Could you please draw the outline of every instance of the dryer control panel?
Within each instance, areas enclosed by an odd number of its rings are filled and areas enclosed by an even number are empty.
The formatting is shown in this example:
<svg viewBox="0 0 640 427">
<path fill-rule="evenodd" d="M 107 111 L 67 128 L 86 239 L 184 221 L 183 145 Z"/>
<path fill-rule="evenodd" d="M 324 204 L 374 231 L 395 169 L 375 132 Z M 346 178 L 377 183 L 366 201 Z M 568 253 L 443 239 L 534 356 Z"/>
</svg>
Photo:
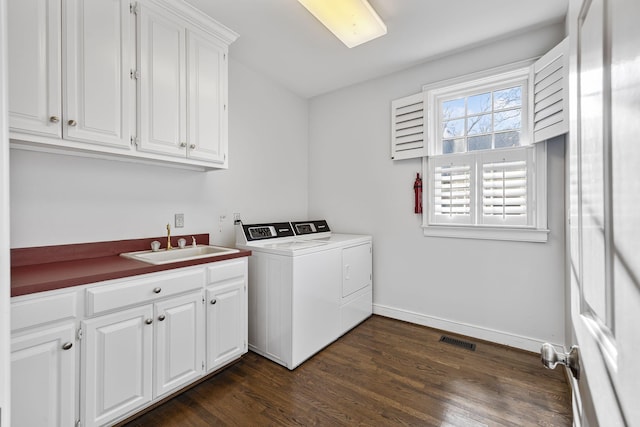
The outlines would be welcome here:
<svg viewBox="0 0 640 427">
<path fill-rule="evenodd" d="M 328 225 L 326 220 L 319 220 L 315 221 L 310 221 L 290 222 L 294 230 L 296 235 L 305 235 L 318 233 L 329 232 L 331 231 Z"/>
</svg>

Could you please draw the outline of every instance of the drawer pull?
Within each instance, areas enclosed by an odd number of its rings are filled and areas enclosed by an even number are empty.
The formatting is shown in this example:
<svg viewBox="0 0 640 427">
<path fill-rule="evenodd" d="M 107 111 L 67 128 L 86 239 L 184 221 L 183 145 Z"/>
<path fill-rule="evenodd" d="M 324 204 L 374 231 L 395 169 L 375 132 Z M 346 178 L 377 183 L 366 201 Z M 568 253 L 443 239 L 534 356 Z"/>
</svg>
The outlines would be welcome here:
<svg viewBox="0 0 640 427">
<path fill-rule="evenodd" d="M 215 298 L 210 301 L 210 302 L 212 305 L 216 304 L 217 300 Z"/>
<path fill-rule="evenodd" d="M 159 294 L 161 292 L 161 288 L 159 287 L 157 287 L 153 289 L 153 292 L 157 294 Z"/>
<path fill-rule="evenodd" d="M 159 316 L 158 319 L 160 321 L 164 321 L 166 317 L 165 316 L 164 314 L 163 314 Z"/>
<path fill-rule="evenodd" d="M 72 348 L 73 344 L 70 342 L 66 342 L 66 343 L 62 345 L 62 349 L 64 350 L 68 350 Z"/>
<path fill-rule="evenodd" d="M 149 318 L 145 320 L 145 322 L 147 325 L 151 325 L 153 323 L 153 319 Z"/>
</svg>

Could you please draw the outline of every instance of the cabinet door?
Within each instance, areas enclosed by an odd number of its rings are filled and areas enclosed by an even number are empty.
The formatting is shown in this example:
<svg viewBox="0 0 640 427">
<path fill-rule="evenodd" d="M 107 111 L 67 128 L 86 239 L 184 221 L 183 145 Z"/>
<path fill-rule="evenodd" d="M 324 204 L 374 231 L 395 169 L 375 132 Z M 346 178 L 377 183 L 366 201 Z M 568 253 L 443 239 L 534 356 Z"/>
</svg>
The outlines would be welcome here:
<svg viewBox="0 0 640 427">
<path fill-rule="evenodd" d="M 186 157 L 186 122 L 185 29 L 184 24 L 171 18 L 166 11 L 157 10 L 149 5 L 139 5 L 138 15 L 139 47 L 138 51 L 139 79 L 139 150 L 149 152 Z"/>
<path fill-rule="evenodd" d="M 75 424 L 75 356 L 76 352 L 75 341 L 75 327 L 72 322 L 63 326 L 48 329 L 20 336 L 12 339 L 11 368 L 11 396 L 12 426 L 17 427 L 30 427 L 34 426 L 51 427 L 71 426 Z"/>
<path fill-rule="evenodd" d="M 361 245 L 350 247 L 343 249 L 342 257 L 343 275 L 342 297 L 346 297 L 359 290 L 371 284 L 372 264 L 371 244 L 367 243 Z"/>
<path fill-rule="evenodd" d="M 88 320 L 82 322 L 85 337 L 82 350 L 83 380 L 81 398 L 81 409 L 85 426 L 90 427 L 104 425 L 150 401 L 152 397 L 152 376 L 153 350 L 152 346 L 153 328 L 153 305 L 147 305 Z"/>
<path fill-rule="evenodd" d="M 63 104 L 64 116 L 63 127 L 65 139 L 101 144 L 129 149 L 130 145 L 130 109 L 132 86 L 130 75 L 131 66 L 130 55 L 130 45 L 134 42 L 130 36 L 130 19 L 129 2 L 121 0 L 67 0 L 64 7 L 65 25 L 65 52 L 64 95 Z"/>
<path fill-rule="evenodd" d="M 9 0 L 8 5 L 8 36 L 9 122 L 10 130 L 44 136 L 61 137 L 62 108 L 61 103 L 61 0 Z"/>
<path fill-rule="evenodd" d="M 227 281 L 223 286 L 210 287 L 207 291 L 207 371 L 211 371 L 240 356 L 246 352 L 247 324 L 247 296 L 244 276 Z"/>
<path fill-rule="evenodd" d="M 227 72 L 226 48 L 211 37 L 195 31 L 187 31 L 188 111 L 188 131 L 187 138 L 189 152 L 188 156 L 193 159 L 219 163 L 225 163 L 227 146 L 226 90 Z"/>
<path fill-rule="evenodd" d="M 204 315 L 202 291 L 198 291 L 184 296 L 156 303 L 155 308 L 156 357 L 155 376 L 155 398 L 170 392 L 200 376 L 204 368 Z"/>
</svg>

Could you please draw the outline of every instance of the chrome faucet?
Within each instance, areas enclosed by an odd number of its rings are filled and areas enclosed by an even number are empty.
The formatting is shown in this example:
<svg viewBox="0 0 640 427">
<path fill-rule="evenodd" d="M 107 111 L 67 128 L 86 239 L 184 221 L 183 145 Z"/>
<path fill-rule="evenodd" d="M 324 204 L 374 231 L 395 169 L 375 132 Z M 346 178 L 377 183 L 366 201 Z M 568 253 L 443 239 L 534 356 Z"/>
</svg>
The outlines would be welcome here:
<svg viewBox="0 0 640 427">
<path fill-rule="evenodd" d="M 172 245 L 171 244 L 171 238 L 170 225 L 168 222 L 166 226 L 167 230 L 167 250 L 169 250 L 173 249 Z"/>
</svg>

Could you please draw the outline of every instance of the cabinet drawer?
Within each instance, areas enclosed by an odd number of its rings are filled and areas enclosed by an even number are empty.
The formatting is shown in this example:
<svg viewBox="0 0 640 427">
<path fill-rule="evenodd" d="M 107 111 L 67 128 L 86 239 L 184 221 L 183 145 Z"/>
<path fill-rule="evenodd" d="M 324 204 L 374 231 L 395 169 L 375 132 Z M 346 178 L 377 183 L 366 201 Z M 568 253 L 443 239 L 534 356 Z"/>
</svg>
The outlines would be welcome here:
<svg viewBox="0 0 640 427">
<path fill-rule="evenodd" d="M 11 326 L 13 332 L 22 329 L 46 324 L 67 319 L 72 319 L 76 317 L 77 309 L 77 300 L 75 292 L 71 292 L 62 294 L 36 297 L 22 300 L 12 301 L 11 306 Z"/>
<path fill-rule="evenodd" d="M 162 298 L 202 288 L 205 281 L 205 271 L 202 267 L 186 271 L 163 272 L 137 279 L 120 281 L 107 285 L 97 286 L 86 290 L 87 315 L 91 316 L 100 313 L 129 306 L 150 302 Z"/>
<path fill-rule="evenodd" d="M 239 277 L 246 276 L 247 272 L 247 258 L 242 258 L 240 259 L 217 262 L 207 267 L 207 276 L 208 278 L 207 283 L 215 283 Z"/>
</svg>

